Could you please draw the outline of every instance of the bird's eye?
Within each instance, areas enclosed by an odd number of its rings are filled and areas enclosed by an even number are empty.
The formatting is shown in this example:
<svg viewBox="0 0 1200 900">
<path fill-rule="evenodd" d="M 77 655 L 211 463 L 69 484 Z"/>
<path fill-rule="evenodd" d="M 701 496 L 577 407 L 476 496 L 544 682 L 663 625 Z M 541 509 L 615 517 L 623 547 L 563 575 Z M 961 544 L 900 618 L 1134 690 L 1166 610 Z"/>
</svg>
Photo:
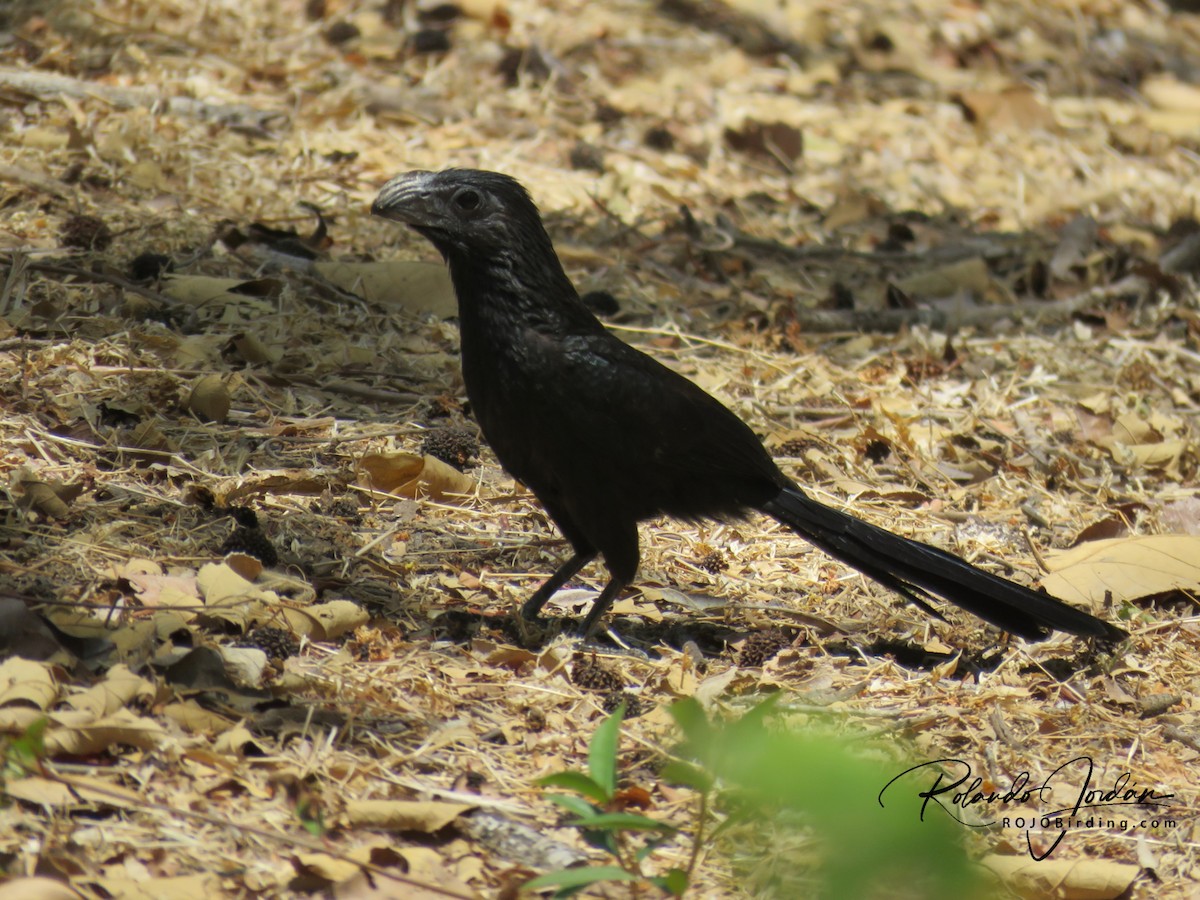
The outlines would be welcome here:
<svg viewBox="0 0 1200 900">
<path fill-rule="evenodd" d="M 454 195 L 453 202 L 461 209 L 465 211 L 471 211 L 476 209 L 480 206 L 481 200 L 480 195 L 475 190 L 469 189 L 463 189 Z"/>
</svg>

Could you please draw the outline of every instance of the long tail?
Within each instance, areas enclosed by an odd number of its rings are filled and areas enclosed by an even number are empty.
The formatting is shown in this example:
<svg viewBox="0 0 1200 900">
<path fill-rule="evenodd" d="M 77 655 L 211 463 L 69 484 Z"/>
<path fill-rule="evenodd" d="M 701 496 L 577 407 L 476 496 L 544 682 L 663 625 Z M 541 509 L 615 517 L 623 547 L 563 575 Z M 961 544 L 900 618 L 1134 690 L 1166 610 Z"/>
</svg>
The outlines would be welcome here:
<svg viewBox="0 0 1200 900">
<path fill-rule="evenodd" d="M 806 496 L 797 486 L 787 487 L 760 508 L 822 550 L 900 594 L 941 619 L 930 602 L 934 597 L 942 598 L 1011 633 L 1030 639 L 1044 638 L 1051 628 L 1080 636 L 1119 640 L 1127 635 L 1123 630 L 1052 598 L 974 567 L 960 558 L 932 546 L 905 538 L 822 504 Z"/>
</svg>

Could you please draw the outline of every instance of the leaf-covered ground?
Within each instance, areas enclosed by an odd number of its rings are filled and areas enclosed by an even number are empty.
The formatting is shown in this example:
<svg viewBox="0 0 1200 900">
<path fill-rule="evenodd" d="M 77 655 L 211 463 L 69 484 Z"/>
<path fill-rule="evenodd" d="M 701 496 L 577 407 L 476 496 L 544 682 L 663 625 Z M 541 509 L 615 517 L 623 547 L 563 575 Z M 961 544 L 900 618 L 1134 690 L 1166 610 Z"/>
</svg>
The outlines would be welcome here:
<svg viewBox="0 0 1200 900">
<path fill-rule="evenodd" d="M 287 896 L 332 890 L 400 896 L 498 894 L 588 851 L 533 782 L 547 772 L 580 767 L 603 711 L 624 698 L 643 713 L 626 725 L 620 765 L 656 816 L 684 830 L 653 857 L 659 870 L 688 864 L 694 798 L 657 777 L 673 700 L 695 695 L 718 717 L 780 690 L 786 725 L 832 724 L 877 758 L 969 760 L 990 791 L 1088 755 L 1105 790 L 1120 776 L 1171 799 L 1071 831 L 1046 863 L 1031 864 L 1022 829 L 962 830 L 968 852 L 1024 895 L 1186 897 L 1198 890 L 1200 502 L 1195 498 L 1200 264 L 1200 17 L 1184 3 L 753 2 L 462 2 L 39 0 L 0 8 L 0 464 L 7 494 L 0 540 L 0 732 L 8 741 L 0 812 L 0 873 L 68 881 L 83 896 Z M 696 380 L 750 422 L 785 468 L 821 498 L 1123 623 L 1132 637 L 1113 651 L 1067 640 L 1012 642 L 953 610 L 939 623 L 767 522 L 646 525 L 639 588 L 616 606 L 615 629 L 640 655 L 590 656 L 521 629 L 512 612 L 566 550 L 541 508 L 477 444 L 462 389 L 448 284 L 429 246 L 366 212 L 377 189 L 396 171 L 453 165 L 499 169 L 524 180 L 542 207 L 568 270 L 612 329 Z M 692 880 L 696 896 L 795 896 L 821 854 L 818 834 L 791 855 L 744 840 L 708 845 Z M 604 579 L 592 566 L 553 605 L 554 616 L 577 616 Z M 882 785 L 845 785 L 847 795 L 873 797 Z M 28 729 L 48 717 L 39 751 Z"/>
</svg>

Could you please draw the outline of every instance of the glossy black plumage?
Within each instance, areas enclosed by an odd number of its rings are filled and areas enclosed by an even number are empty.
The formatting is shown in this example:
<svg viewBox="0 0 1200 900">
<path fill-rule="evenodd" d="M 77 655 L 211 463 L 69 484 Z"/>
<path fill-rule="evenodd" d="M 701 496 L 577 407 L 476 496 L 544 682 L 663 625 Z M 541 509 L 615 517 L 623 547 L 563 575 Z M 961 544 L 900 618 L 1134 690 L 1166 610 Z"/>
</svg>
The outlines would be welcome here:
<svg viewBox="0 0 1200 900">
<path fill-rule="evenodd" d="M 589 634 L 620 591 L 635 577 L 639 559 L 637 523 L 660 514 L 687 519 L 734 518 L 756 511 L 775 517 L 818 547 L 938 615 L 931 603 L 939 596 L 1014 634 L 1038 639 L 1054 628 L 1078 635 L 1117 639 L 1125 632 L 1079 610 L 981 570 L 951 554 L 902 537 L 814 501 L 780 471 L 751 430 L 732 412 L 690 381 L 610 334 L 585 306 L 563 270 L 530 196 L 518 182 L 498 173 L 454 168 L 437 173 L 412 171 L 388 181 L 372 206 L 372 213 L 404 223 L 429 238 L 447 261 L 459 304 L 463 374 L 473 413 L 502 465 L 535 493 L 576 551 L 527 602 L 522 613 L 535 618 L 547 599 L 599 553 L 612 577 L 585 620 L 582 630 Z"/>
</svg>

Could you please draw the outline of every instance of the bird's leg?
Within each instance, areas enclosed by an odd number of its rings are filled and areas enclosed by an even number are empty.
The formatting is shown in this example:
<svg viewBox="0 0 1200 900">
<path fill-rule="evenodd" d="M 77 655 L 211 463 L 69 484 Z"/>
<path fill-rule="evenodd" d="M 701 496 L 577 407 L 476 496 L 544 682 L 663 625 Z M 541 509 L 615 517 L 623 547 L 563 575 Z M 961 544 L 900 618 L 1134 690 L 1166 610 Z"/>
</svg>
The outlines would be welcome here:
<svg viewBox="0 0 1200 900">
<path fill-rule="evenodd" d="M 522 618 L 532 621 L 536 620 L 543 606 L 562 586 L 596 556 L 596 550 L 576 550 L 573 556 L 563 563 L 536 591 L 524 604 L 521 611 Z"/>
<path fill-rule="evenodd" d="M 627 585 L 628 581 L 613 576 L 594 602 L 580 628 L 580 636 L 586 640 L 591 637 L 603 615 L 608 611 L 622 589 Z"/>
</svg>

